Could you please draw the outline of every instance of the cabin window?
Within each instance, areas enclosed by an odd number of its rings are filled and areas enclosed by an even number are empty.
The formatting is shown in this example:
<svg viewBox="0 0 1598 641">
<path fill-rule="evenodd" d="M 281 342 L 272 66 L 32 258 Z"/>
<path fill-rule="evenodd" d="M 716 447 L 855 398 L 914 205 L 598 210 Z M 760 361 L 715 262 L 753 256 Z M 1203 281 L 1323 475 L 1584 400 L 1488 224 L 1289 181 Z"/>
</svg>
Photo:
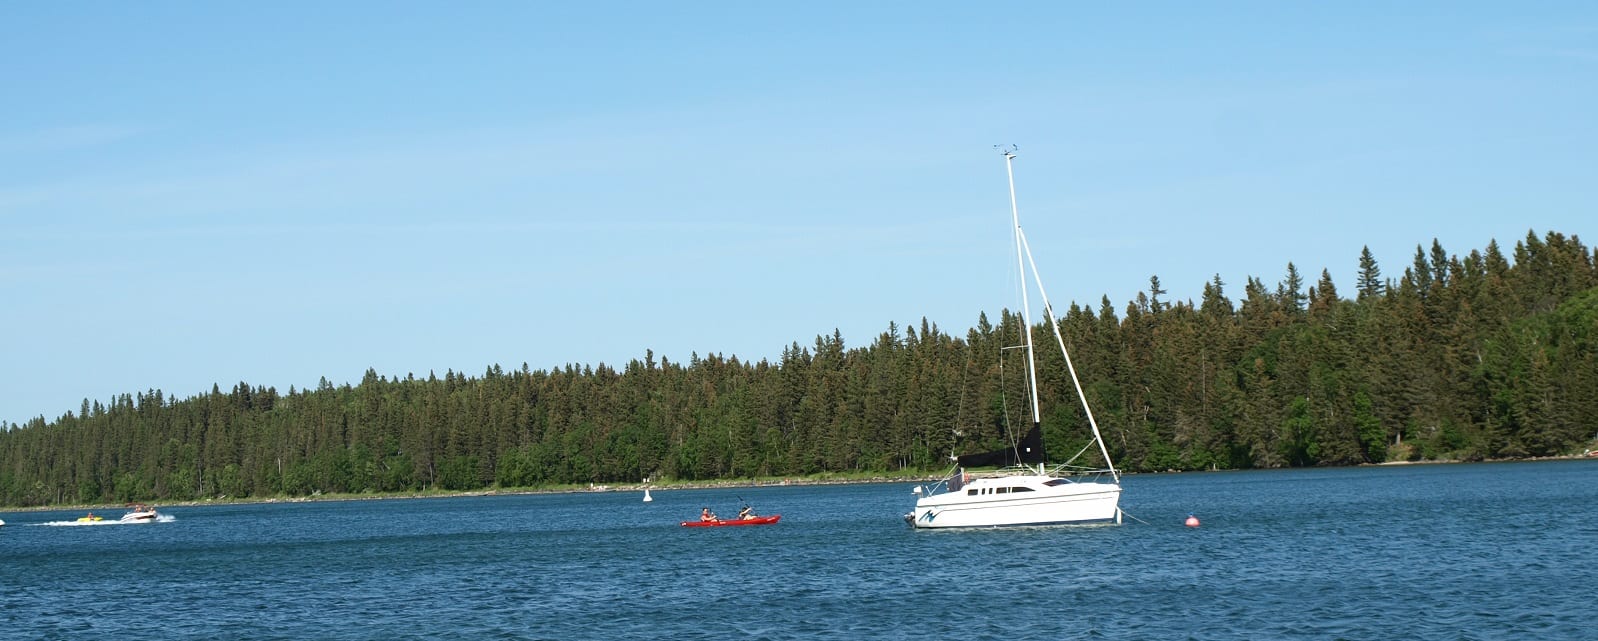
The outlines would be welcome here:
<svg viewBox="0 0 1598 641">
<path fill-rule="evenodd" d="M 1007 493 L 1011 491 L 1011 488 L 1006 487 L 1002 487 L 1000 488 L 996 488 L 996 492 L 999 493 Z"/>
<path fill-rule="evenodd" d="M 967 491 L 968 495 L 977 495 L 979 492 L 979 490 L 974 488 Z"/>
<path fill-rule="evenodd" d="M 1056 486 L 1065 484 L 1074 483 L 1066 479 L 1052 479 L 1043 483 L 1048 486 Z"/>
<path fill-rule="evenodd" d="M 1032 488 L 1026 487 L 1015 487 L 1010 489 L 1011 492 L 1029 492 L 1034 491 Z"/>
</svg>

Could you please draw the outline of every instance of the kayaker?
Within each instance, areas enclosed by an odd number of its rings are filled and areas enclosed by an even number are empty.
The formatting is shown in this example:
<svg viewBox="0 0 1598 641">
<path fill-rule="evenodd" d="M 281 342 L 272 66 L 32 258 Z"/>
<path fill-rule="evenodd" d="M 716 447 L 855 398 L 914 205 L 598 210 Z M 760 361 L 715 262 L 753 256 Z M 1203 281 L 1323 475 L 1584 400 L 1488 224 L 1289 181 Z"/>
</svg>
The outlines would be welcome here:
<svg viewBox="0 0 1598 641">
<path fill-rule="evenodd" d="M 738 519 L 743 520 L 757 518 L 753 512 L 750 506 L 745 505 L 738 514 Z"/>
<path fill-rule="evenodd" d="M 702 510 L 700 520 L 706 522 L 718 520 L 714 513 L 710 511 L 708 507 L 703 507 Z"/>
</svg>

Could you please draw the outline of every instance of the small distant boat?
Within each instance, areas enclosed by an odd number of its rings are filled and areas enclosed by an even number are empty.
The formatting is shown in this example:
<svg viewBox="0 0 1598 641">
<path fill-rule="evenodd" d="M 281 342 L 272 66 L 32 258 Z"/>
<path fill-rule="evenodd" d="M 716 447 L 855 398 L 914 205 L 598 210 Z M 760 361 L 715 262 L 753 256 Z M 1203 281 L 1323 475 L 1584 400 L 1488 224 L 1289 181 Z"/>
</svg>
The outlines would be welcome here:
<svg viewBox="0 0 1598 641">
<path fill-rule="evenodd" d="M 780 520 L 781 514 L 740 519 L 718 519 L 707 521 L 687 521 L 681 522 L 681 527 L 713 527 L 759 525 L 774 524 Z"/>
<path fill-rule="evenodd" d="M 155 522 L 159 516 L 156 509 L 142 505 L 136 505 L 133 509 L 122 516 L 119 521 L 123 523 L 140 523 Z"/>
</svg>

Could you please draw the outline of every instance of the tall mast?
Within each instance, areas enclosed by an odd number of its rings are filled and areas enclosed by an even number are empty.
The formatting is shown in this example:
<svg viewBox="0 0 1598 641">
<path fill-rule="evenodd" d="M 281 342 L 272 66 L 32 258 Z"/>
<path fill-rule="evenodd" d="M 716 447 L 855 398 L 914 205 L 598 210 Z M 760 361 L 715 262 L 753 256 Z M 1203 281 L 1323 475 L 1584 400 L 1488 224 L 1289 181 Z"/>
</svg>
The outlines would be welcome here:
<svg viewBox="0 0 1598 641">
<path fill-rule="evenodd" d="M 1118 482 L 1119 477 L 1081 385 L 1069 352 L 1066 348 L 1057 318 L 1053 311 L 1019 222 L 1014 189 L 1013 169 L 1014 147 L 1004 151 L 1009 177 L 1018 266 L 1022 283 L 1022 300 L 1023 312 L 1026 316 L 1023 325 L 1026 337 L 1026 349 L 1028 361 L 1028 378 L 1032 402 L 1033 427 L 1037 428 L 1039 420 L 1039 406 L 1033 344 L 1030 328 L 1030 317 L 1026 279 L 1026 266 L 1031 264 L 1033 281 L 1037 283 L 1040 298 L 1069 373 L 1074 387 L 1101 453 L 1112 477 Z M 1040 463 L 1040 474 L 1044 468 L 1045 463 Z"/>
<path fill-rule="evenodd" d="M 1016 156 L 1014 147 L 1003 151 L 1006 164 L 1012 210 L 1013 229 L 1021 291 L 1022 312 L 1021 325 L 1025 338 L 1025 347 L 1027 363 L 1027 378 L 1031 408 L 1032 428 L 1039 429 L 1040 414 L 1033 340 L 1031 333 L 1027 281 L 1024 256 L 1025 252 L 1023 236 L 1019 220 L 1013 173 L 1013 160 Z"/>
</svg>

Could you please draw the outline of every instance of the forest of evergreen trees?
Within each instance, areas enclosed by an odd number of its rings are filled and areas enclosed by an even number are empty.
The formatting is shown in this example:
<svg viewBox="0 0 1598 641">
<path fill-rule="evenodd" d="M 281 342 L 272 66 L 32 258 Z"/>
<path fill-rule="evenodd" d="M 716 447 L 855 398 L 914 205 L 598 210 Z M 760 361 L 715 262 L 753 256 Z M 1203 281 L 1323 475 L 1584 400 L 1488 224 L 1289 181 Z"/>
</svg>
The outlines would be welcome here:
<svg viewBox="0 0 1598 641">
<path fill-rule="evenodd" d="M 786 476 L 845 471 L 917 473 L 945 470 L 949 455 L 993 449 L 1003 443 L 1005 424 L 1023 425 L 1024 392 L 1016 352 L 1003 349 L 1020 342 L 1019 318 L 1005 311 L 995 324 L 984 314 L 964 336 L 951 336 L 923 320 L 919 328 L 890 327 L 865 346 L 847 347 L 838 333 L 788 347 L 777 363 L 711 355 L 673 363 L 649 354 L 619 370 L 603 364 L 546 371 L 488 369 L 478 376 L 387 377 L 370 369 L 360 383 L 281 392 L 243 383 L 180 400 L 154 390 L 91 403 L 55 419 L 0 426 L 0 503 L 8 506 L 545 486 L 559 484 Z M 1459 258 L 1434 242 L 1396 277 L 1384 277 L 1368 249 L 1360 256 L 1356 290 L 1342 297 L 1325 271 L 1310 285 L 1292 264 L 1274 288 L 1250 277 L 1235 305 L 1218 275 L 1206 285 L 1200 302 L 1166 302 L 1158 278 L 1119 312 L 1106 297 L 1096 309 L 1074 305 L 1061 316 L 1062 329 L 1113 457 L 1128 472 L 1356 464 L 1400 460 L 1517 458 L 1581 453 L 1598 435 L 1598 257 L 1574 236 L 1529 233 L 1506 257 L 1495 242 Z M 1086 425 L 1058 350 L 1039 350 L 1043 423 L 1051 455 L 1073 454 L 1088 442 Z"/>
</svg>

